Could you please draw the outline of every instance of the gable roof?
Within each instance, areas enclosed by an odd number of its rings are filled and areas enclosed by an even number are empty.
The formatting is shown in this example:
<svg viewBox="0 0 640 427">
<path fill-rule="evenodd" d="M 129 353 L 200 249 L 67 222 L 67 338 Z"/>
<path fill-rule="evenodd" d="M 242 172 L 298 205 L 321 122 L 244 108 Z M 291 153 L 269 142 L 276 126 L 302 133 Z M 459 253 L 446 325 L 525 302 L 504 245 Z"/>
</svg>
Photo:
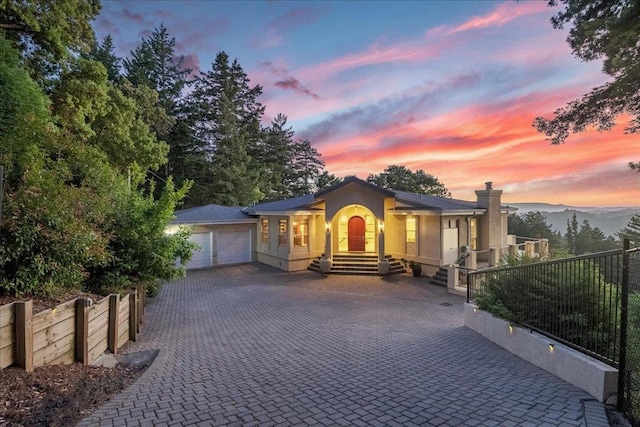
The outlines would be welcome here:
<svg viewBox="0 0 640 427">
<path fill-rule="evenodd" d="M 176 211 L 175 214 L 176 218 L 169 222 L 172 224 L 204 224 L 227 223 L 250 222 L 256 222 L 256 219 L 243 212 L 242 207 L 232 207 L 213 204 L 202 206 Z"/>
<path fill-rule="evenodd" d="M 355 176 L 349 176 L 344 179 L 339 183 L 335 185 L 317 192 L 313 195 L 317 198 L 321 197 L 324 195 L 342 188 L 348 185 L 353 183 L 361 185 L 370 189 L 388 196 L 393 197 L 395 193 L 391 190 L 385 189 L 369 182 L 361 179 Z"/>
</svg>

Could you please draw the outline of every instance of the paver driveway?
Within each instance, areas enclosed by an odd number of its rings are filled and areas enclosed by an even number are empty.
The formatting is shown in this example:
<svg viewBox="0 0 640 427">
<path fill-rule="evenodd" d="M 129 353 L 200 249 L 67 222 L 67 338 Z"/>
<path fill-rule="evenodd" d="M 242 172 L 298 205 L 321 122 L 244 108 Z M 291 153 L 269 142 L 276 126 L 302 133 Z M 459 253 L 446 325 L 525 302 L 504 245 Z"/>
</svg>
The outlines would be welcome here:
<svg viewBox="0 0 640 427">
<path fill-rule="evenodd" d="M 149 300 L 141 336 L 129 351 L 161 349 L 159 357 L 137 382 L 86 419 L 80 425 L 341 425 L 505 425 L 583 425 L 582 399 L 592 399 L 589 395 L 512 355 L 463 326 L 463 298 L 448 294 L 446 290 L 406 275 L 386 279 L 345 276 L 322 277 L 313 272 L 285 273 L 257 264 L 190 272 L 187 278 L 164 286 L 158 297 Z"/>
</svg>

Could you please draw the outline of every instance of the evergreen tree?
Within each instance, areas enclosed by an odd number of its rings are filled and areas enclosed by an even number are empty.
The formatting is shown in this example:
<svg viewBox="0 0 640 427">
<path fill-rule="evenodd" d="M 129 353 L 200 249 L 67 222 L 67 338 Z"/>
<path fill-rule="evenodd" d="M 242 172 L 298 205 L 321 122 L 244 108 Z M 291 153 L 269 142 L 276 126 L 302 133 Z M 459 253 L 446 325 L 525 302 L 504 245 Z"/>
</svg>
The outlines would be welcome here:
<svg viewBox="0 0 640 427">
<path fill-rule="evenodd" d="M 216 119 L 218 132 L 215 156 L 213 160 L 212 175 L 213 181 L 211 189 L 214 203 L 231 206 L 247 206 L 261 198 L 257 181 L 257 177 L 249 168 L 250 157 L 247 152 L 247 134 L 239 124 L 231 101 L 223 94 L 220 100 L 219 113 Z"/>
<path fill-rule="evenodd" d="M 192 70 L 184 66 L 184 56 L 175 54 L 175 38 L 170 37 L 166 28 L 162 23 L 158 28 L 154 28 L 151 35 L 147 38 L 143 38 L 140 45 L 131 53 L 131 58 L 124 59 L 123 63 L 126 77 L 135 85 L 144 85 L 156 90 L 159 95 L 160 102 L 169 115 L 173 115 L 184 90 L 189 83 L 188 78 Z"/>
<path fill-rule="evenodd" d="M 328 188 L 335 185 L 339 184 L 342 180 L 341 178 L 337 177 L 333 174 L 328 173 L 327 171 L 323 171 L 318 177 L 316 181 L 316 187 L 318 191 Z"/>
<path fill-rule="evenodd" d="M 575 255 L 580 255 L 588 253 L 595 253 L 614 249 L 617 247 L 617 243 L 613 237 L 605 237 L 604 233 L 597 227 L 592 228 L 587 219 L 580 226 L 580 230 L 575 237 Z"/>
<path fill-rule="evenodd" d="M 94 60 L 102 63 L 106 69 L 108 79 L 113 82 L 118 82 L 122 78 L 120 73 L 121 65 L 121 58 L 117 57 L 115 53 L 115 46 L 111 36 L 107 35 L 100 44 L 97 40 L 94 40 L 91 50 L 88 54 L 83 55 L 85 58 Z"/>
<path fill-rule="evenodd" d="M 260 149 L 253 150 L 253 163 L 256 168 L 261 171 L 261 190 L 265 195 L 266 200 L 279 200 L 291 196 L 291 190 L 289 183 L 286 179 L 291 162 L 293 147 L 293 139 L 294 133 L 291 127 L 287 127 L 287 117 L 283 114 L 279 114 L 271 121 L 271 126 L 264 131 L 264 137 Z"/>
<path fill-rule="evenodd" d="M 286 178 L 287 184 L 291 192 L 291 196 L 299 196 L 313 193 L 317 190 L 316 183 L 323 169 L 325 164 L 317 150 L 313 148 L 308 140 L 298 140 L 292 148 L 292 153 L 291 164 Z"/>
<path fill-rule="evenodd" d="M 567 231 L 565 235 L 566 243 L 568 252 L 572 254 L 576 254 L 576 237 L 578 233 L 578 224 L 575 212 L 572 216 L 571 220 L 567 219 Z"/>
<path fill-rule="evenodd" d="M 632 247 L 640 247 L 640 214 L 634 214 L 625 227 L 615 234 L 621 239 L 625 238 L 629 239 L 630 243 Z"/>
<path fill-rule="evenodd" d="M 260 143 L 262 135 L 259 125 L 264 108 L 257 100 L 262 91 L 260 85 L 250 88 L 248 78 L 236 60 L 230 66 L 228 55 L 224 52 L 219 52 L 210 70 L 202 73 L 196 80 L 191 98 L 191 110 L 196 139 L 209 159 L 213 159 L 210 175 L 213 182 L 207 183 L 195 182 L 204 198 L 200 203 L 217 203 L 237 205 L 247 205 L 261 200 L 264 196 L 260 190 L 259 179 L 260 169 L 253 167 L 254 163 L 251 156 L 260 154 Z"/>
</svg>

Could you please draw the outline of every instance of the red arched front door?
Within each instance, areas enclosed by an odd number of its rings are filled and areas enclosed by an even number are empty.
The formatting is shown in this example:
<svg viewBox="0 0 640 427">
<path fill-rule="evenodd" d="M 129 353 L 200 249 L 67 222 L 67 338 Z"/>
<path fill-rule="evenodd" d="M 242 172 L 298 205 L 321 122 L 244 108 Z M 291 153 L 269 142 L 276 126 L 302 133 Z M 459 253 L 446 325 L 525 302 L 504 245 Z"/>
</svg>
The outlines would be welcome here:
<svg viewBox="0 0 640 427">
<path fill-rule="evenodd" d="M 349 219 L 348 224 L 348 250 L 351 252 L 365 252 L 365 222 L 363 218 L 358 216 L 354 216 Z"/>
</svg>

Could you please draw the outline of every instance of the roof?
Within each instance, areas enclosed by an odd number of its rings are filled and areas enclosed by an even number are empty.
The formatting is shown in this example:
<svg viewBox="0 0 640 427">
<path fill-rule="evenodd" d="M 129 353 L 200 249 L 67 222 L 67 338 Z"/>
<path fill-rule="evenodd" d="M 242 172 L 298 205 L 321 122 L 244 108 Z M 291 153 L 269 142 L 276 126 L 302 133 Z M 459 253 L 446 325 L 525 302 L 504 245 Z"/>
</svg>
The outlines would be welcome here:
<svg viewBox="0 0 640 427">
<path fill-rule="evenodd" d="M 447 211 L 462 210 L 485 210 L 478 207 L 476 202 L 472 202 L 429 195 L 408 192 L 397 190 L 391 190 L 394 194 L 397 200 L 413 205 L 417 208 Z"/>
<path fill-rule="evenodd" d="M 303 210 L 311 209 L 311 204 L 316 200 L 313 194 L 312 194 L 275 201 L 257 204 L 243 209 L 246 214 L 254 214 L 257 212 L 265 212 L 272 211 L 276 212 L 280 211 Z"/>
<path fill-rule="evenodd" d="M 335 185 L 317 192 L 314 196 L 317 198 L 334 191 L 344 187 L 352 183 L 356 183 L 388 196 L 393 197 L 395 193 L 391 190 L 385 189 L 369 182 L 356 177 L 357 176 L 350 176 L 345 178 L 339 183 Z"/>
<path fill-rule="evenodd" d="M 341 183 L 315 193 L 271 202 L 262 203 L 247 207 L 232 207 L 212 204 L 178 211 L 175 213 L 176 217 L 170 224 L 189 224 L 194 223 L 205 224 L 249 222 L 257 221 L 254 216 L 264 212 L 284 212 L 317 210 L 313 205 L 325 195 L 353 183 L 364 186 L 389 197 L 393 197 L 400 202 L 410 205 L 412 207 L 396 208 L 397 211 L 423 210 L 430 210 L 451 213 L 455 212 L 484 211 L 486 210 L 477 206 L 477 202 L 473 202 L 397 190 L 385 189 L 353 176 L 344 179 Z M 502 205 L 501 210 L 512 211 L 517 209 Z"/>
<path fill-rule="evenodd" d="M 205 224 L 219 223 L 240 222 L 244 221 L 251 222 L 255 222 L 255 218 L 243 212 L 242 207 L 232 207 L 213 204 L 176 211 L 175 214 L 176 218 L 169 223 L 174 224 L 188 224 L 192 223 Z"/>
</svg>

